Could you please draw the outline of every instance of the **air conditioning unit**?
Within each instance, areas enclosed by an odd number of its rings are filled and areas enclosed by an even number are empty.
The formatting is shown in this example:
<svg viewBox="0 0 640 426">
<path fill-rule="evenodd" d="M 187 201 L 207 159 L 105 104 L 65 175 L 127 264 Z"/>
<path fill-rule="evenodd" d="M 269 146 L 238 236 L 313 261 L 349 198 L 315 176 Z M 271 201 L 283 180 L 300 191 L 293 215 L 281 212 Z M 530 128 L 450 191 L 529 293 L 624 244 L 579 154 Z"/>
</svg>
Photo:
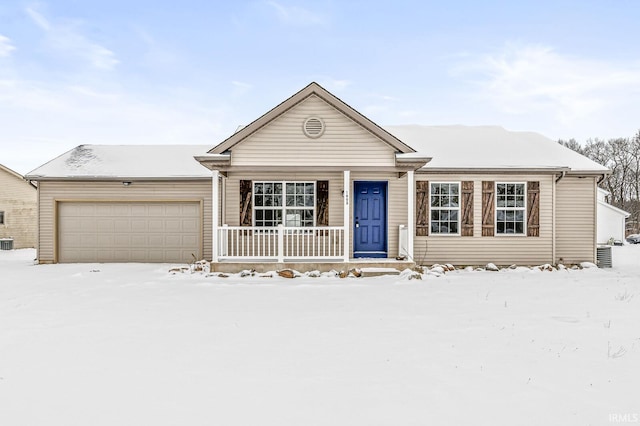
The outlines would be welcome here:
<svg viewBox="0 0 640 426">
<path fill-rule="evenodd" d="M 15 241 L 11 238 L 0 238 L 0 250 L 13 250 L 13 241 Z"/>
</svg>

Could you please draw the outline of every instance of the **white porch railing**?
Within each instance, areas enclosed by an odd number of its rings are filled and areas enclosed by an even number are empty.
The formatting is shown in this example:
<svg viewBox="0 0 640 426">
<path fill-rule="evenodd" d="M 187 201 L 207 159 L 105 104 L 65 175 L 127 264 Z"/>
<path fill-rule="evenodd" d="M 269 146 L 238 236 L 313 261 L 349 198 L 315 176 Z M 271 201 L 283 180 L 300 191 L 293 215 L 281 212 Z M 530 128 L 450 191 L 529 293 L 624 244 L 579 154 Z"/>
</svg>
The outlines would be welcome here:
<svg viewBox="0 0 640 426">
<path fill-rule="evenodd" d="M 294 260 L 307 260 L 344 259 L 344 227 L 285 227 L 281 225 L 277 227 L 244 227 L 223 225 L 218 230 L 218 259 L 223 260 L 275 260 L 279 262 Z"/>
</svg>

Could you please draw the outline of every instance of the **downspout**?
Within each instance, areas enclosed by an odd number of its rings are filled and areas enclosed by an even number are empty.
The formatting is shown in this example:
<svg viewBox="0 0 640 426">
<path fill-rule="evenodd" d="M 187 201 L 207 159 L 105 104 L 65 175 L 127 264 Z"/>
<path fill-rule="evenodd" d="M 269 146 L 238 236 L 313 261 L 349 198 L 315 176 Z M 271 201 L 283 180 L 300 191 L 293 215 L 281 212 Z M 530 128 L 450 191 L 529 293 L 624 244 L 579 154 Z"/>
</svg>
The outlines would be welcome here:
<svg viewBox="0 0 640 426">
<path fill-rule="evenodd" d="M 553 227 L 552 234 L 552 259 L 554 264 L 558 262 L 557 255 L 556 245 L 557 235 L 556 218 L 557 212 L 556 191 L 557 192 L 556 186 L 558 182 L 566 176 L 566 171 L 562 170 L 560 174 L 555 180 L 555 182 L 552 186 L 553 191 L 552 192 L 553 213 L 552 218 L 552 229 Z"/>
<path fill-rule="evenodd" d="M 557 240 L 556 231 L 556 212 L 557 208 L 556 201 L 556 185 L 562 177 L 564 177 L 565 172 L 561 172 L 563 173 L 559 177 L 555 179 L 555 183 L 552 186 L 552 205 L 553 203 L 552 210 L 553 214 L 552 215 L 552 263 L 557 265 L 556 246 L 556 238 Z"/>
</svg>

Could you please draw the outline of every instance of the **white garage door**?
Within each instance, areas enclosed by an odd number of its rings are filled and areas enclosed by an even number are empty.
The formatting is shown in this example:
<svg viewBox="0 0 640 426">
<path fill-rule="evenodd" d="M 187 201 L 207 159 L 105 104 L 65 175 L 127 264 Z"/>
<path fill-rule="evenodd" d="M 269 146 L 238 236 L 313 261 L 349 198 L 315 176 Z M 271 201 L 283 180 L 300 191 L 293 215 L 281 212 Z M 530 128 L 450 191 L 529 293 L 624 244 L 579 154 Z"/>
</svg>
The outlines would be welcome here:
<svg viewBox="0 0 640 426">
<path fill-rule="evenodd" d="M 199 202 L 59 202 L 58 207 L 58 262 L 191 262 L 194 255 L 197 259 L 201 258 L 201 206 Z"/>
</svg>

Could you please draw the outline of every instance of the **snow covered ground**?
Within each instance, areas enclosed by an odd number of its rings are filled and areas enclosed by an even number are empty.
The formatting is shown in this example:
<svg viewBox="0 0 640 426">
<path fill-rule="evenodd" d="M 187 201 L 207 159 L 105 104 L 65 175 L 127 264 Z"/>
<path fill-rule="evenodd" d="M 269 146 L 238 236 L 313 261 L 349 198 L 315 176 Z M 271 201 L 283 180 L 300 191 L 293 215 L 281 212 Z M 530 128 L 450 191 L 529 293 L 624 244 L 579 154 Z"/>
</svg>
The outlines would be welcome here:
<svg viewBox="0 0 640 426">
<path fill-rule="evenodd" d="M 168 273 L 169 265 L 129 264 L 101 265 L 95 264 L 33 265 L 33 250 L 0 251 L 0 425 L 556 425 L 602 425 L 640 422 L 640 245 L 613 248 L 614 268 L 555 271 L 520 269 L 497 272 L 453 271 L 441 277 L 427 276 L 421 281 L 398 277 L 358 278 L 224 278 Z"/>
</svg>

